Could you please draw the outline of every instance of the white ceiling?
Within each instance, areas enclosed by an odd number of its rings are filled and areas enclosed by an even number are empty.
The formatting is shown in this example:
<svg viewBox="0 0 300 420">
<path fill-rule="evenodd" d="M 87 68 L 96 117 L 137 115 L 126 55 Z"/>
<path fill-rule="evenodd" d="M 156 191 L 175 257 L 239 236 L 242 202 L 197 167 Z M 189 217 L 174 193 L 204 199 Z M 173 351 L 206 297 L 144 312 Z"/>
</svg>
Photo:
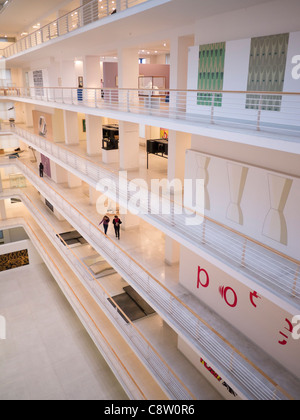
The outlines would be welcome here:
<svg viewBox="0 0 300 420">
<path fill-rule="evenodd" d="M 62 0 L 11 0 L 10 2 L 4 10 L 0 15 L 0 35 L 6 34 L 9 36 L 15 36 L 20 33 L 43 16 L 48 14 L 49 10 L 54 9 L 60 5 L 66 2 Z"/>
</svg>

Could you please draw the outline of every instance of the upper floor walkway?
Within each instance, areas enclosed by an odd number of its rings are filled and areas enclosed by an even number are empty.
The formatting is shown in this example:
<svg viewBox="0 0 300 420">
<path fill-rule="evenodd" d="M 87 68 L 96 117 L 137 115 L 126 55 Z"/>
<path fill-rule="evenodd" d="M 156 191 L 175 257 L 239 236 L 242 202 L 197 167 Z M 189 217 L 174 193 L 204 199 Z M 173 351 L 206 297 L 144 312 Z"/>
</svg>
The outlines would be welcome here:
<svg viewBox="0 0 300 420">
<path fill-rule="evenodd" d="M 26 87 L 8 87 L 0 89 L 0 100 L 23 102 L 92 115 L 168 129 L 197 135 L 225 140 L 236 143 L 277 150 L 300 155 L 300 93 L 268 92 L 256 92 L 177 90 L 159 90 L 117 89 L 46 87 L 42 88 Z"/>
</svg>

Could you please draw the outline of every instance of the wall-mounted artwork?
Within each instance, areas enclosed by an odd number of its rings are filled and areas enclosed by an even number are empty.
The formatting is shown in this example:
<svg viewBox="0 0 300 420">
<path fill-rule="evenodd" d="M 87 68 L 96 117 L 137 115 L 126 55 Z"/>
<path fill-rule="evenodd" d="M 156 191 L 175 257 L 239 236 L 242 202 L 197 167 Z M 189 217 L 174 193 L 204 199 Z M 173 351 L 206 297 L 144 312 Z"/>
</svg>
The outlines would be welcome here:
<svg viewBox="0 0 300 420">
<path fill-rule="evenodd" d="M 29 265 L 29 261 L 28 250 L 27 249 L 0 255 L 0 271 L 4 271 L 24 266 Z"/>
<path fill-rule="evenodd" d="M 201 45 L 199 48 L 199 61 L 198 84 L 198 90 L 218 91 L 222 91 L 223 87 L 225 54 L 225 42 L 220 43 Z M 204 92 L 202 93 L 198 93 L 198 105 L 203 105 L 212 106 L 212 100 L 213 94 Z M 222 94 L 214 94 L 214 106 L 222 106 Z"/>
<path fill-rule="evenodd" d="M 43 80 L 43 71 L 41 70 L 36 70 L 34 71 L 33 72 L 33 81 L 35 89 L 35 95 L 38 96 L 44 96 L 44 92 L 43 85 L 44 85 Z"/>
<path fill-rule="evenodd" d="M 43 170 L 46 175 L 50 178 L 51 178 L 51 166 L 50 159 L 42 154 L 41 155 L 41 161 L 43 165 L 44 169 Z"/>
<path fill-rule="evenodd" d="M 52 115 L 50 114 L 34 110 L 33 112 L 32 110 L 33 118 L 33 123 L 34 133 L 37 135 L 44 137 L 45 139 L 53 141 L 52 117 Z"/>
<path fill-rule="evenodd" d="M 161 139 L 165 139 L 167 140 L 169 136 L 169 131 L 168 129 L 160 128 L 160 137 Z"/>
<path fill-rule="evenodd" d="M 289 40 L 289 33 L 253 38 L 251 42 L 248 78 L 247 91 L 270 92 L 283 92 L 288 46 Z M 262 110 L 276 111 L 280 111 L 282 97 L 279 95 L 272 96 L 264 94 L 262 104 Z M 246 109 L 258 109 L 259 105 L 259 101 L 256 94 L 255 95 L 247 95 Z"/>
</svg>

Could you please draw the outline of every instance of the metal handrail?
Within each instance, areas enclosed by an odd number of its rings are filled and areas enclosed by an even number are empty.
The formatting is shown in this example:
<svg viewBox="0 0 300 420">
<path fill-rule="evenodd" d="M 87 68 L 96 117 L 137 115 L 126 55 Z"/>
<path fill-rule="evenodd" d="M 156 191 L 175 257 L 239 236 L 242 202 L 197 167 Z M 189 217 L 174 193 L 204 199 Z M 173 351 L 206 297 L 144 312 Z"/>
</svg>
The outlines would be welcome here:
<svg viewBox="0 0 300 420">
<path fill-rule="evenodd" d="M 117 6 L 116 1 L 108 0 L 102 0 L 100 5 L 99 0 L 91 0 L 90 2 L 75 9 L 69 12 L 20 39 L 11 45 L 2 50 L 3 57 L 7 58 L 36 46 L 43 44 L 51 40 L 62 36 L 79 28 L 84 27 L 91 23 L 102 19 L 112 15 Z M 120 0 L 117 12 L 119 13 L 137 5 L 151 1 L 152 0 Z"/>
<path fill-rule="evenodd" d="M 24 220 L 24 224 L 30 229 L 31 233 L 35 238 L 39 245 L 39 252 L 43 252 L 47 256 L 55 270 L 59 273 L 60 277 L 67 286 L 86 315 L 103 340 L 110 351 L 128 377 L 143 399 L 147 399 L 144 393 L 120 358 L 117 353 L 101 330 L 98 324 L 88 310 L 68 280 L 59 268 L 57 264 L 53 259 L 44 245 L 29 222 Z"/>
<path fill-rule="evenodd" d="M 282 399 L 291 398 L 286 392 L 236 349 L 223 337 L 174 295 L 156 280 L 147 272 L 126 253 L 119 248 L 113 241 L 106 237 L 100 253 L 114 266 L 118 265 L 117 270 L 123 275 L 129 272 L 129 282 L 138 281 L 137 288 L 145 288 L 148 300 L 154 297 L 153 303 L 160 306 L 160 311 L 169 313 L 168 319 L 172 324 L 175 320 L 176 328 L 188 335 L 201 351 L 216 363 L 225 376 L 229 374 L 234 381 L 238 381 L 251 395 L 258 399 Z M 25 175 L 46 196 L 67 219 L 71 218 L 72 225 L 79 230 L 89 229 L 85 236 L 89 236 L 89 241 L 94 247 L 99 249 L 99 241 L 103 233 L 76 208 L 50 186 L 45 189 L 47 184 L 45 180 L 41 181 L 28 166 L 18 160 L 17 165 Z M 111 246 L 116 249 L 113 253 L 114 257 L 109 254 Z M 80 219 L 75 221 L 76 213 Z M 97 230 L 93 235 L 91 228 Z M 145 279 L 142 273 L 147 274 Z"/>
<path fill-rule="evenodd" d="M 187 123 L 195 123 L 207 126 L 230 128 L 236 128 L 266 133 L 279 133 L 283 139 L 293 136 L 300 140 L 300 93 L 283 92 L 221 91 L 179 90 L 173 89 L 157 91 L 141 89 L 91 88 L 33 87 L 19 88 L 12 88 L 2 89 L 3 95 L 6 99 L 21 98 L 45 102 L 59 108 L 67 105 L 85 107 L 88 115 L 90 109 L 94 109 L 124 114 L 124 121 L 131 115 L 158 117 L 164 119 L 164 124 L 175 119 Z"/>
<path fill-rule="evenodd" d="M 122 322 L 122 318 L 118 316 L 118 312 L 126 320 L 122 329 L 123 333 L 129 338 L 130 342 L 134 344 L 133 335 L 137 340 L 141 339 L 147 349 L 147 354 L 142 354 L 146 364 L 149 357 L 153 359 L 154 361 L 152 368 L 156 374 L 162 379 L 166 374 L 167 380 L 163 382 L 166 388 L 172 396 L 178 399 L 182 398 L 187 399 L 196 399 L 195 397 L 173 370 L 157 351 L 149 341 L 130 319 L 106 289 L 88 269 L 86 265 L 81 261 L 69 245 L 64 240 L 59 233 L 42 212 L 38 209 L 29 196 L 25 193 L 21 194 L 26 197 L 27 203 L 27 207 L 32 207 L 34 211 L 30 211 L 41 221 L 43 227 L 49 232 L 53 239 L 58 237 L 65 248 L 61 248 L 74 269 L 77 265 L 83 269 L 84 277 L 88 276 L 89 282 L 92 280 L 100 287 L 104 296 L 102 299 L 102 306 L 104 301 L 110 300 L 114 305 L 106 305 L 110 310 L 114 314 L 112 318 L 115 321 L 117 315 L 119 323 Z M 159 365 L 161 370 L 157 371 L 154 367 Z M 177 388 L 179 393 L 174 392 Z M 66 254 L 72 254 L 71 259 L 69 255 Z M 26 202 L 23 197 L 23 202 Z M 126 328 L 123 327 L 126 323 Z M 130 331 L 127 327 L 130 326 Z"/>
<path fill-rule="evenodd" d="M 202 225 L 190 228 L 184 225 L 184 217 L 183 207 L 181 207 L 181 214 L 174 214 L 176 208 L 180 208 L 179 203 L 173 202 L 170 215 L 152 214 L 148 211 L 140 216 L 149 222 L 153 221 L 158 222 L 167 233 L 171 231 L 181 235 L 184 240 L 190 242 L 193 246 L 198 245 L 200 251 L 208 247 L 224 256 L 226 264 L 231 263 L 244 275 L 249 277 L 257 283 L 261 278 L 263 285 L 274 287 L 280 293 L 285 292 L 280 296 L 295 305 L 300 305 L 300 284 L 298 276 L 300 261 L 268 246 L 202 214 L 198 214 L 204 219 Z M 100 179 L 107 177 L 116 183 L 117 189 L 119 180 L 117 171 L 105 168 L 87 158 L 81 156 L 61 145 L 56 144 L 21 128 L 17 126 L 13 131 L 26 143 L 52 158 L 58 159 L 60 164 L 76 170 L 78 174 L 95 187 Z M 122 190 L 120 196 L 122 206 L 126 208 L 127 202 L 122 201 Z M 146 190 L 145 193 L 152 197 L 153 193 Z M 108 190 L 105 194 L 111 197 Z M 187 209 L 195 214 L 195 210 Z M 147 201 L 151 203 L 151 198 Z M 280 265 L 281 270 L 277 270 Z M 289 295 L 285 297 L 287 291 Z"/>
</svg>

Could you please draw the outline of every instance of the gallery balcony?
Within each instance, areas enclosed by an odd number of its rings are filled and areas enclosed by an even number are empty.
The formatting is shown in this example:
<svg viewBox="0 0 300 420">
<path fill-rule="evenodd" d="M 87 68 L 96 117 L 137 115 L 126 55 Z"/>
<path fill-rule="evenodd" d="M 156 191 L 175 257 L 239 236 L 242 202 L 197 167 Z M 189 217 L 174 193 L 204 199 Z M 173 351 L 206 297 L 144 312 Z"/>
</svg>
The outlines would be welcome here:
<svg viewBox="0 0 300 420">
<path fill-rule="evenodd" d="M 300 150 L 300 93 L 270 92 L 254 92 L 182 90 L 161 90 L 77 88 L 46 87 L 42 88 L 27 88 L 10 87 L 0 89 L 0 100 L 16 101 L 41 105 L 125 121 L 170 129 L 249 145 L 299 154 Z"/>
</svg>

